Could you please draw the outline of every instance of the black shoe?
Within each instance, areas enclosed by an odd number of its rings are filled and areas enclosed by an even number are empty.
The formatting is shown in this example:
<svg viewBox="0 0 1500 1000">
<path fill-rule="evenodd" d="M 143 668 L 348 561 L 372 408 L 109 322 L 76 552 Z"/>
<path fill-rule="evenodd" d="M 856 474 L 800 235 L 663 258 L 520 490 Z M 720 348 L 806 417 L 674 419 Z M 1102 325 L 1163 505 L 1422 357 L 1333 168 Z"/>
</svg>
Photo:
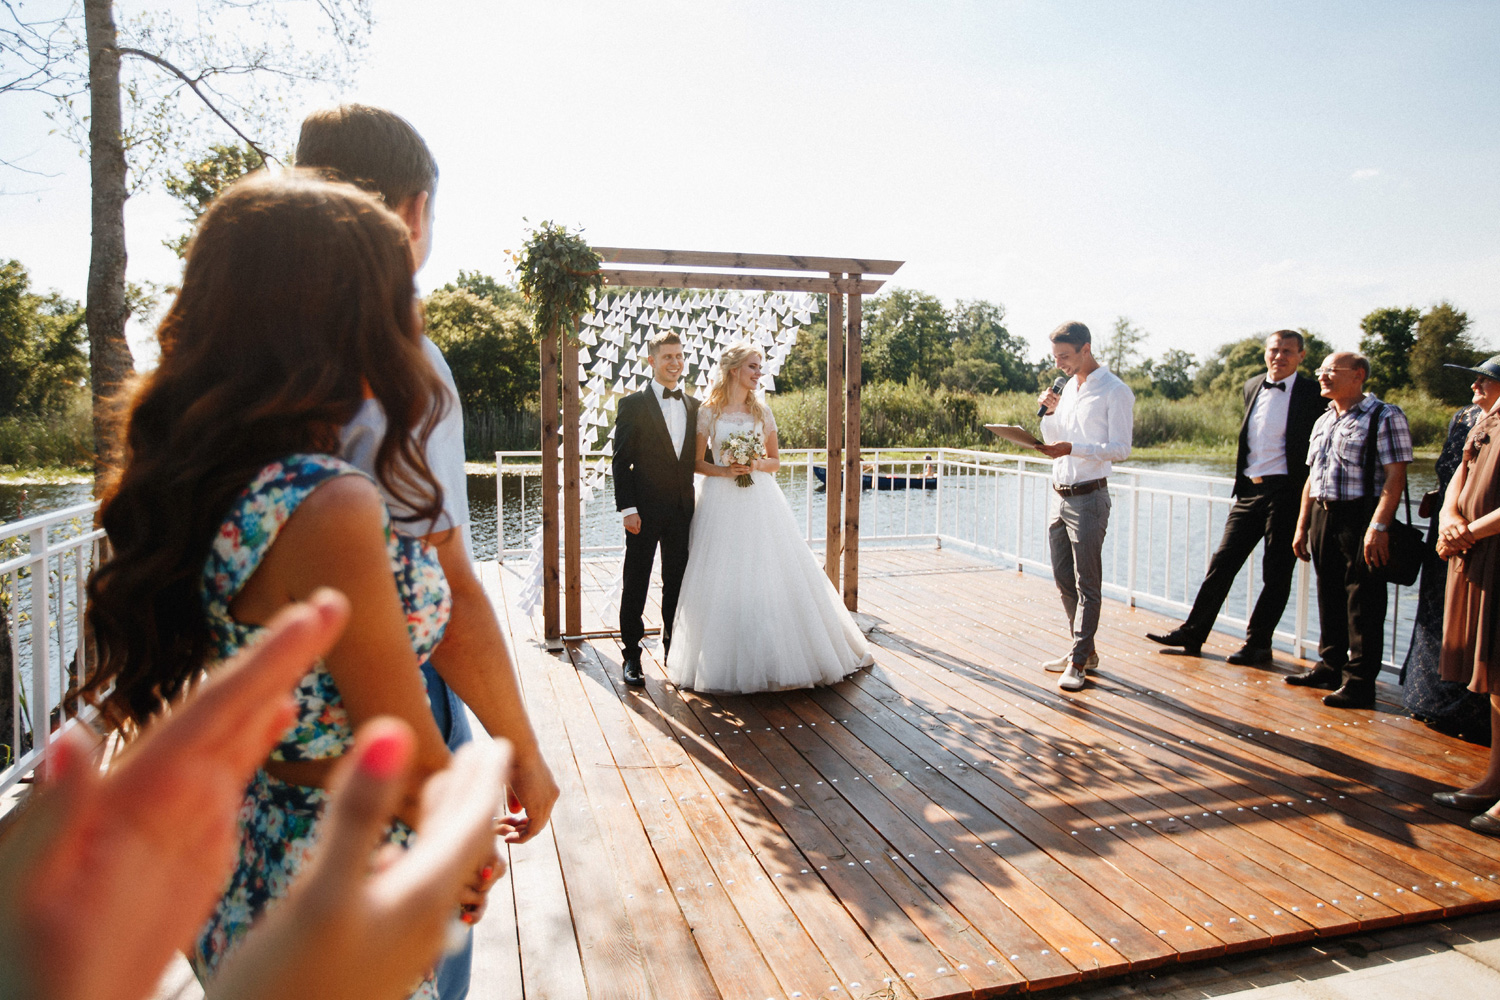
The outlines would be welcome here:
<svg viewBox="0 0 1500 1000">
<path fill-rule="evenodd" d="M 1238 665 L 1261 666 L 1272 664 L 1273 659 L 1273 650 L 1269 647 L 1257 647 L 1246 644 L 1237 651 L 1229 655 L 1226 659 L 1229 664 Z"/>
<path fill-rule="evenodd" d="M 1471 818 L 1468 826 L 1474 831 L 1491 836 L 1500 837 L 1500 820 L 1486 812 Z"/>
<path fill-rule="evenodd" d="M 1342 672 L 1321 663 L 1305 671 L 1285 676 L 1284 682 L 1293 686 L 1304 686 L 1324 689 L 1332 691 L 1340 688 L 1342 684 Z"/>
<path fill-rule="evenodd" d="M 1180 627 L 1163 634 L 1147 633 L 1145 637 L 1166 647 L 1182 647 L 1186 655 L 1197 656 L 1201 655 L 1202 640 L 1184 628 Z"/>
<path fill-rule="evenodd" d="M 1322 699 L 1324 704 L 1329 707 L 1344 709 L 1373 709 L 1376 702 L 1376 695 L 1373 687 L 1367 688 L 1346 683 Z"/>
<path fill-rule="evenodd" d="M 1500 796 L 1475 795 L 1454 791 L 1440 791 L 1432 794 L 1432 800 L 1437 804 L 1445 807 L 1473 813 L 1484 813 L 1500 800 Z"/>
<path fill-rule="evenodd" d="M 644 687 L 644 679 L 639 654 L 634 657 L 625 657 L 623 668 L 623 680 L 626 685 L 634 687 Z"/>
</svg>

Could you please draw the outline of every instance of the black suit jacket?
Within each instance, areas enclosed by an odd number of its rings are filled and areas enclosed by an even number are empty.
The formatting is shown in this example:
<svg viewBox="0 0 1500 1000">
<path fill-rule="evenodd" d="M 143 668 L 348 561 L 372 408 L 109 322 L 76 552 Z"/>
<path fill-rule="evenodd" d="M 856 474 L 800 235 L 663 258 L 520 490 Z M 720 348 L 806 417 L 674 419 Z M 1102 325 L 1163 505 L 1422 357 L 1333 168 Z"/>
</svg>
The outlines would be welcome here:
<svg viewBox="0 0 1500 1000">
<path fill-rule="evenodd" d="M 1321 396 L 1317 381 L 1295 372 L 1287 390 L 1290 394 L 1286 434 L 1286 456 L 1288 471 L 1295 486 L 1300 489 L 1308 474 L 1307 455 L 1310 436 L 1315 422 L 1327 407 L 1328 401 Z M 1240 429 L 1233 495 L 1240 496 L 1243 490 L 1251 485 L 1245 474 L 1249 454 L 1248 433 L 1249 418 L 1255 402 L 1266 380 L 1266 375 L 1262 373 L 1249 379 L 1244 386 L 1244 412 Z"/>
<path fill-rule="evenodd" d="M 617 511 L 634 507 L 643 517 L 675 510 L 691 517 L 694 507 L 694 475 L 698 400 L 684 394 L 686 425 L 682 450 L 674 455 L 670 434 L 654 391 L 649 385 L 646 389 L 623 397 L 618 404 L 612 466 Z"/>
</svg>

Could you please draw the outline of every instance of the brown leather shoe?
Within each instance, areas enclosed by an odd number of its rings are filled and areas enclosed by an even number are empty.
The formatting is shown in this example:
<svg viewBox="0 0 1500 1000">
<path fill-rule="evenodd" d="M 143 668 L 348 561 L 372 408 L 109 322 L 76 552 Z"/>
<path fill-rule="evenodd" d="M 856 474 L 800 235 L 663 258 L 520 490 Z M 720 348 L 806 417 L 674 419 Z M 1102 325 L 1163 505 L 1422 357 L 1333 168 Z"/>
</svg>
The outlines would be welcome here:
<svg viewBox="0 0 1500 1000">
<path fill-rule="evenodd" d="M 1472 813 L 1484 813 L 1500 801 L 1500 796 L 1474 795 L 1456 791 L 1440 791 L 1432 794 L 1431 798 L 1437 805 Z"/>
<path fill-rule="evenodd" d="M 1488 813 L 1483 813 L 1471 818 L 1469 825 L 1470 829 L 1489 836 L 1500 837 L 1500 820 Z"/>
<path fill-rule="evenodd" d="M 1324 704 L 1329 707 L 1344 709 L 1373 709 L 1376 703 L 1376 694 L 1373 687 L 1368 688 L 1350 683 L 1346 683 L 1322 699 Z"/>
<path fill-rule="evenodd" d="M 1312 668 L 1301 672 L 1285 676 L 1284 681 L 1287 685 L 1319 688 L 1332 691 L 1338 689 L 1342 684 L 1342 671 L 1329 667 L 1321 662 Z"/>
</svg>

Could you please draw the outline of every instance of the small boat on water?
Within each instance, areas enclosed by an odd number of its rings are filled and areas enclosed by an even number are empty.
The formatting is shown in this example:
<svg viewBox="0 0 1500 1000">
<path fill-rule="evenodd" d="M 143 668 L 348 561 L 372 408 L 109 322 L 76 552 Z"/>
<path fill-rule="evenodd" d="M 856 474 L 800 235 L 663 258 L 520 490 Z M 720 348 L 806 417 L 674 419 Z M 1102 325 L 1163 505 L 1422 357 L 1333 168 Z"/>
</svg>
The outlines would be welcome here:
<svg viewBox="0 0 1500 1000">
<path fill-rule="evenodd" d="M 862 489 L 875 489 L 881 491 L 916 489 L 936 490 L 938 486 L 938 477 L 934 475 L 929 477 L 864 473 L 862 477 Z M 814 465 L 812 469 L 819 482 L 826 485 L 827 472 L 825 467 Z"/>
</svg>

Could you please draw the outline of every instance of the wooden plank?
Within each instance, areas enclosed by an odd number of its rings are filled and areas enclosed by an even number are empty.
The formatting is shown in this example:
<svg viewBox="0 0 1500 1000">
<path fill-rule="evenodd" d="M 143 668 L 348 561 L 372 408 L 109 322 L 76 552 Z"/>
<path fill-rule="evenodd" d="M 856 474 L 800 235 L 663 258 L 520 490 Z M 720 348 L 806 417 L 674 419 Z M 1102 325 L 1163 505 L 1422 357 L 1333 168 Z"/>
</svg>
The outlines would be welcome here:
<svg viewBox="0 0 1500 1000">
<path fill-rule="evenodd" d="M 562 792 L 551 818 L 576 948 L 569 954 L 566 927 L 555 920 L 532 922 L 528 915 L 518 920 L 526 995 L 534 988 L 558 998 L 595 997 L 649 998 L 653 995 L 647 984 L 642 947 L 616 884 L 616 860 L 590 801 L 549 675 L 561 667 L 571 672 L 571 667 L 542 652 L 533 641 L 516 645 L 517 658 L 533 725 Z M 587 994 L 576 990 L 580 974 L 587 984 Z M 572 966 L 576 955 L 579 965 L 576 975 Z"/>
<path fill-rule="evenodd" d="M 543 610 L 544 634 L 549 646 L 554 649 L 561 634 L 558 554 L 559 550 L 558 493 L 558 403 L 559 382 L 558 361 L 558 331 L 542 331 L 540 343 L 540 401 L 541 423 Z"/>
<path fill-rule="evenodd" d="M 750 274 L 717 274 L 706 272 L 677 272 L 603 268 L 601 274 L 605 285 L 617 287 L 642 287 L 776 291 L 795 291 L 816 293 L 843 292 L 857 292 L 863 294 L 873 294 L 881 288 L 884 281 L 869 279 L 858 281 L 834 281 L 829 279 Z"/>
<path fill-rule="evenodd" d="M 573 331 L 565 330 L 561 335 L 563 468 L 563 519 L 565 610 L 565 635 L 578 635 L 581 631 L 581 530 L 579 380 L 578 346 L 573 337 Z"/>
<path fill-rule="evenodd" d="M 549 678 L 574 754 L 574 763 L 590 808 L 596 818 L 604 842 L 602 856 L 596 860 L 590 878 L 608 877 L 622 900 L 638 940 L 649 942 L 640 959 L 651 995 L 659 998 L 690 997 L 714 998 L 720 995 L 684 914 L 675 899 L 674 886 L 663 869 L 630 791 L 613 759 L 576 667 L 552 671 Z"/>
<path fill-rule="evenodd" d="M 860 423 L 860 399 L 862 368 L 862 303 L 860 293 L 854 292 L 848 297 L 848 331 L 846 339 L 845 390 L 845 482 L 851 486 L 845 492 L 843 543 L 844 570 L 842 591 L 846 608 L 851 612 L 858 611 L 859 571 L 859 537 L 861 489 L 854 485 L 862 483 Z M 857 284 L 860 275 L 851 273 L 850 281 Z"/>
<path fill-rule="evenodd" d="M 825 572 L 836 590 L 840 590 L 841 574 L 843 468 L 842 461 L 844 437 L 844 346 L 845 323 L 843 294 L 830 292 L 828 296 L 827 349 L 825 463 L 826 473 L 825 486 L 826 538 L 824 561 Z"/>
<path fill-rule="evenodd" d="M 735 781 L 718 792 L 749 839 L 778 827 L 808 862 L 801 873 L 822 880 L 871 937 L 892 969 L 914 973 L 905 984 L 923 995 L 953 991 L 994 992 L 1025 981 L 959 910 L 947 904 L 937 889 L 906 866 L 884 862 L 890 851 L 883 832 L 870 827 L 786 741 L 775 736 L 750 699 L 737 699 L 734 709 L 686 691 L 674 710 L 674 719 L 713 737 L 713 742 L 694 744 L 718 753 L 694 754 L 702 769 Z M 1000 906 L 998 920 L 1029 936 L 1030 932 L 1014 915 Z"/>
<path fill-rule="evenodd" d="M 612 757 L 673 896 L 722 997 L 761 997 L 781 991 L 782 986 L 765 959 L 730 896 L 730 882 L 737 882 L 734 864 L 726 862 L 727 852 L 706 852 L 699 842 L 722 845 L 709 836 L 726 825 L 716 803 L 705 803 L 704 786 L 680 760 L 658 766 L 645 742 L 660 733 L 639 725 L 658 718 L 650 702 L 618 681 L 620 663 L 602 660 L 598 645 L 586 642 L 574 651 L 574 662 Z M 720 864 L 715 865 L 708 854 L 717 853 Z M 739 852 L 753 863 L 748 851 Z M 826 973 L 813 981 L 827 979 Z"/>
<path fill-rule="evenodd" d="M 734 268 L 770 270 L 854 272 L 887 275 L 894 274 L 905 262 L 898 261 L 790 255 L 757 254 L 602 247 L 594 247 L 595 251 L 605 263 L 690 267 Z"/>
</svg>

